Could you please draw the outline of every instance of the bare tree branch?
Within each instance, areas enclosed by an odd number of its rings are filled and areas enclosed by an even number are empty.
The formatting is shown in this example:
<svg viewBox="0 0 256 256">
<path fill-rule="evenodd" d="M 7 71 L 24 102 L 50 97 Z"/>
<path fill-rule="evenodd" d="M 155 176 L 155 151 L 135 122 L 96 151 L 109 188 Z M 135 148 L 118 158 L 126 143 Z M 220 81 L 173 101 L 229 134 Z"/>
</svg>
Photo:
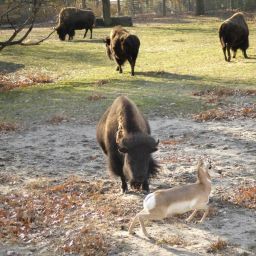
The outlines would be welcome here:
<svg viewBox="0 0 256 256">
<path fill-rule="evenodd" d="M 4 15 L 7 17 L 8 24 L 9 23 L 14 31 L 12 35 L 5 41 L 1 41 L 0 44 L 0 51 L 4 49 L 5 47 L 13 45 L 21 45 L 25 46 L 32 45 L 37 45 L 49 38 L 54 32 L 53 30 L 47 37 L 46 37 L 36 42 L 32 43 L 25 43 L 23 42 L 28 36 L 32 30 L 34 26 L 35 21 L 42 4 L 46 0 L 24 0 L 12 7 L 9 7 L 7 11 L 2 15 L 1 16 L 1 20 Z M 15 26 L 10 20 L 9 15 L 11 13 L 15 10 L 20 9 L 18 8 L 24 7 L 24 4 L 31 5 L 32 3 L 31 12 L 25 21 L 20 25 Z M 22 36 L 17 40 L 15 40 L 19 34 L 22 30 L 26 29 L 26 31 L 23 36 Z"/>
</svg>

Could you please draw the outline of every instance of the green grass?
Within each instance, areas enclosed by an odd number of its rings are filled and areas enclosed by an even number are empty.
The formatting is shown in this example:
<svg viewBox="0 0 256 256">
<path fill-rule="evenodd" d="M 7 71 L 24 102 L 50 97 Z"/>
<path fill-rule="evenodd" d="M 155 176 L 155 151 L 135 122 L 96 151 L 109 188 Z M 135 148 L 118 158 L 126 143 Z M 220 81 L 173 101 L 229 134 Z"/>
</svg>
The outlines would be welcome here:
<svg viewBox="0 0 256 256">
<path fill-rule="evenodd" d="M 115 71 L 115 64 L 106 57 L 104 45 L 102 39 L 109 34 L 110 28 L 99 28 L 94 30 L 94 40 L 81 40 L 83 32 L 78 31 L 73 42 L 60 42 L 55 34 L 47 41 L 38 46 L 25 47 L 17 46 L 5 48 L 0 54 L 0 70 L 21 74 L 34 73 L 45 73 L 55 78 L 53 83 L 33 86 L 0 93 L 0 119 L 7 121 L 23 122 L 27 123 L 36 122 L 44 122 L 52 116 L 58 114 L 63 114 L 73 119 L 96 121 L 116 96 L 123 94 L 127 95 L 135 101 L 147 116 L 151 118 L 164 115 L 171 116 L 184 116 L 214 107 L 214 104 L 209 104 L 199 97 L 193 96 L 193 92 L 207 88 L 218 87 L 244 89 L 256 89 L 256 28 L 253 23 L 249 23 L 251 45 L 247 53 L 252 59 L 243 59 L 241 52 L 237 53 L 237 58 L 230 63 L 225 62 L 218 38 L 218 28 L 221 21 L 214 18 L 191 19 L 187 22 L 175 24 L 162 24 L 158 23 L 144 24 L 137 24 L 133 27 L 128 29 L 138 35 L 141 41 L 141 47 L 135 70 L 135 77 L 130 77 L 130 68 L 128 64 L 125 65 L 123 75 Z M 33 31 L 32 40 L 46 34 L 51 28 L 37 28 Z M 88 97 L 95 94 L 101 94 L 107 98 L 92 102 Z M 99 80 L 108 80 L 105 85 L 97 85 Z M 0 36 L 0 40 L 4 39 L 8 31 L 4 31 Z M 255 97 L 250 97 L 250 101 L 255 102 Z M 231 97 L 225 101 L 235 100 Z"/>
</svg>

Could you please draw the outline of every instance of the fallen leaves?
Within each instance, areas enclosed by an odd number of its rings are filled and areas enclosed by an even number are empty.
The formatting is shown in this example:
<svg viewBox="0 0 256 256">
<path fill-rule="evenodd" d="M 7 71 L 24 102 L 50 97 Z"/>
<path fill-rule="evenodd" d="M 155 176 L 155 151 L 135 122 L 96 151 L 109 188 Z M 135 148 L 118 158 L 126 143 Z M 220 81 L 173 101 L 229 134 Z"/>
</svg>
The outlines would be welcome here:
<svg viewBox="0 0 256 256">
<path fill-rule="evenodd" d="M 94 95 L 90 95 L 88 98 L 89 101 L 96 101 L 104 99 L 106 99 L 106 96 L 104 96 L 100 94 L 92 94 Z"/>
<path fill-rule="evenodd" d="M 220 108 L 207 110 L 193 116 L 193 119 L 196 121 L 202 122 L 206 121 L 223 120 L 231 120 L 244 117 L 249 118 L 256 118 L 256 105 L 251 105 L 251 106 L 239 108 Z"/>
<path fill-rule="evenodd" d="M 228 245 L 227 242 L 219 238 L 218 239 L 216 242 L 211 243 L 209 248 L 207 249 L 207 253 L 215 253 L 222 250 L 226 249 Z"/>
<path fill-rule="evenodd" d="M 8 91 L 17 88 L 22 88 L 37 84 L 51 83 L 55 80 L 47 74 L 43 73 L 28 73 L 24 74 L 16 73 L 14 74 L 0 74 L 0 92 Z"/>
<path fill-rule="evenodd" d="M 60 115 L 57 114 L 53 116 L 48 120 L 48 124 L 49 123 L 53 125 L 58 125 L 64 122 L 68 122 L 69 120 L 69 118 L 67 116 L 63 115 L 60 114 Z"/>
<path fill-rule="evenodd" d="M 106 255 L 109 249 L 108 234 L 108 230 L 113 227 L 118 228 L 123 225 L 126 225 L 138 210 L 139 205 L 132 203 L 128 205 L 116 192 L 112 182 L 98 181 L 87 181 L 75 176 L 70 176 L 65 181 L 56 184 L 56 180 L 49 180 L 40 178 L 40 182 L 33 181 L 33 185 L 29 184 L 22 191 L 12 192 L 5 195 L 0 195 L 0 205 L 2 206 L 0 212 L 0 237 L 2 241 L 15 241 L 28 244 L 49 239 L 55 234 L 54 239 L 49 242 L 58 253 L 78 253 L 84 255 Z M 65 230 L 65 235 L 62 234 Z"/>
<path fill-rule="evenodd" d="M 252 209 L 256 209 L 256 188 L 255 184 L 246 184 L 232 190 L 227 193 L 223 194 L 221 198 L 222 201 L 226 201 L 230 203 L 234 204 L 241 207 Z"/>
<path fill-rule="evenodd" d="M 0 134 L 1 132 L 3 133 L 12 132 L 10 131 L 15 131 L 19 128 L 17 124 L 15 123 L 5 122 L 1 122 L 0 125 Z"/>
</svg>

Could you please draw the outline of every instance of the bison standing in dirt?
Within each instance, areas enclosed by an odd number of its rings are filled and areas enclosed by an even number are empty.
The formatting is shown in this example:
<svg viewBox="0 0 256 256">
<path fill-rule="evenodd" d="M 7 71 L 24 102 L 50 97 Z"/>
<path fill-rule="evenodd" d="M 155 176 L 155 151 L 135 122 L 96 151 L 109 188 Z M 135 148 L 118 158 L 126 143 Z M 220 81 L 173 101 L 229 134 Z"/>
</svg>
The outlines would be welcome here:
<svg viewBox="0 0 256 256">
<path fill-rule="evenodd" d="M 73 7 L 66 7 L 61 10 L 59 15 L 59 19 L 57 27 L 55 28 L 59 36 L 60 40 L 64 41 L 67 34 L 69 36 L 69 40 L 72 40 L 75 34 L 75 30 L 80 30 L 84 29 L 86 30 L 84 35 L 84 39 L 89 29 L 91 34 L 89 39 L 92 39 L 92 30 L 95 23 L 95 17 L 94 13 L 90 10 L 86 10 L 80 9 Z"/>
<path fill-rule="evenodd" d="M 119 73 L 122 73 L 122 67 L 127 60 L 130 64 L 131 68 L 131 75 L 134 76 L 134 69 L 139 50 L 140 45 L 140 41 L 138 37 L 135 35 L 130 34 L 128 31 L 120 26 L 115 26 L 112 30 L 109 37 L 107 37 L 104 41 L 106 45 L 106 48 L 107 54 L 110 59 L 114 59 L 118 66 L 117 67 L 117 71 L 119 71 Z"/>
<path fill-rule="evenodd" d="M 119 96 L 106 111 L 101 118 L 97 126 L 97 140 L 108 159 L 108 166 L 110 173 L 120 177 L 122 182 L 122 190 L 124 194 L 128 189 L 126 181 L 127 179 L 130 183 L 131 187 L 138 189 L 142 186 L 142 190 L 149 191 L 149 186 L 148 181 L 150 177 L 157 173 L 159 167 L 150 154 L 156 151 L 159 141 L 156 141 L 150 134 L 150 129 L 148 121 L 144 117 L 134 103 L 125 96 Z"/>
<path fill-rule="evenodd" d="M 248 58 L 246 51 L 248 49 L 249 45 L 249 31 L 248 26 L 245 20 L 243 13 L 240 12 L 235 14 L 230 18 L 224 21 L 221 25 L 219 31 L 219 36 L 221 43 L 224 55 L 226 61 L 230 61 L 231 59 L 230 49 L 232 49 L 233 53 L 233 58 L 237 57 L 236 56 L 237 49 L 241 49 L 245 58 Z M 227 50 L 228 56 L 227 58 L 226 54 L 226 50 Z"/>
</svg>

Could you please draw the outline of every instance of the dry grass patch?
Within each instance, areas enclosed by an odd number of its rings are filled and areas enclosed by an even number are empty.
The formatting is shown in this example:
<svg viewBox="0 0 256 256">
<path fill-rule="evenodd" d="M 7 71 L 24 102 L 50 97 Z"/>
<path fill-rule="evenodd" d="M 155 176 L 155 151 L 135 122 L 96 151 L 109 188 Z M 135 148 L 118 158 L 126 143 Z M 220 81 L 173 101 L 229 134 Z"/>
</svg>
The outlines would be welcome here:
<svg viewBox="0 0 256 256">
<path fill-rule="evenodd" d="M 64 122 L 68 122 L 69 120 L 69 118 L 67 116 L 63 115 L 60 114 L 59 116 L 58 114 L 53 116 L 48 120 L 47 121 L 47 122 L 53 125 L 58 125 Z"/>
<path fill-rule="evenodd" d="M 256 105 L 253 105 L 249 107 L 237 108 L 225 108 L 211 109 L 200 113 L 195 115 L 193 115 L 193 119 L 200 122 L 218 120 L 233 120 L 239 118 L 256 118 Z"/>
<path fill-rule="evenodd" d="M 134 213 L 138 211 L 137 206 L 134 202 L 127 203 L 127 201 L 122 199 L 116 192 L 112 182 L 96 181 L 87 181 L 80 178 L 72 176 L 65 181 L 57 184 L 49 180 L 45 179 L 30 183 L 21 190 L 16 192 L 11 192 L 5 195 L 0 195 L 0 205 L 3 206 L 0 212 L 0 240 L 6 243 L 10 242 L 27 244 L 48 243 L 48 247 L 60 253 L 77 253 L 85 255 L 106 255 L 110 246 L 108 240 L 110 229 L 121 229 L 123 225 L 127 225 Z M 93 225 L 87 225 L 88 223 Z"/>
<path fill-rule="evenodd" d="M 221 199 L 224 201 L 227 201 L 236 205 L 247 208 L 252 209 L 256 209 L 256 186 L 254 185 L 251 185 L 247 186 L 243 186 L 238 188 L 234 190 L 230 193 L 229 194 L 225 194 Z"/>
<path fill-rule="evenodd" d="M 0 122 L 0 133 L 5 133 L 15 131 L 19 128 L 17 124 L 13 123 L 5 122 Z"/>
<path fill-rule="evenodd" d="M 51 83 L 55 80 L 47 74 L 41 73 L 31 73 L 25 74 L 14 73 L 10 74 L 0 74 L 0 92 L 8 91 L 17 88 L 22 88 L 30 86 L 37 84 Z"/>
<path fill-rule="evenodd" d="M 162 238 L 156 241 L 156 244 L 161 246 L 162 245 L 175 246 L 173 245 L 182 246 L 187 246 L 188 244 L 182 236 L 178 235 L 170 235 L 170 236 Z"/>
<path fill-rule="evenodd" d="M 179 144 L 183 142 L 183 140 L 179 139 L 172 139 L 168 140 L 164 140 L 160 142 L 161 144 L 166 145 L 175 145 Z"/>
<path fill-rule="evenodd" d="M 193 92 L 193 95 L 196 96 L 205 96 L 203 97 L 210 96 L 222 97 L 233 96 L 247 96 L 251 95 L 252 96 L 256 96 L 256 90 L 252 89 L 243 90 L 239 89 L 221 88 L 214 88 L 210 89 L 207 89 L 196 92 Z"/>
<path fill-rule="evenodd" d="M 209 248 L 207 249 L 207 253 L 216 253 L 223 250 L 227 248 L 228 244 L 227 242 L 219 238 L 218 239 L 216 242 L 211 243 Z"/>
<path fill-rule="evenodd" d="M 105 85 L 109 83 L 110 81 L 106 79 L 101 79 L 103 80 L 99 80 L 95 82 L 95 86 L 100 87 Z"/>
<path fill-rule="evenodd" d="M 94 95 L 90 95 L 88 98 L 89 101 L 96 101 L 104 99 L 106 99 L 106 96 L 104 96 L 101 94 L 92 94 Z"/>
</svg>

